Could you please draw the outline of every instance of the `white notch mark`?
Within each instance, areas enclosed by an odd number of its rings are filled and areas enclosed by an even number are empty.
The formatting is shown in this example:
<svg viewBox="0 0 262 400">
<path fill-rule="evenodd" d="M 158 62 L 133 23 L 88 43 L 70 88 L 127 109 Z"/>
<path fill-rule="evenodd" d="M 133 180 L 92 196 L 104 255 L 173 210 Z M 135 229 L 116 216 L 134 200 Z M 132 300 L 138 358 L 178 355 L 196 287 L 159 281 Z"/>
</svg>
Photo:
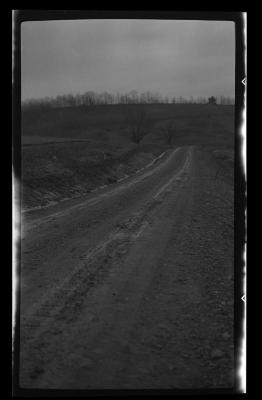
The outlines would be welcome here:
<svg viewBox="0 0 262 400">
<path fill-rule="evenodd" d="M 244 78 L 243 79 L 241 82 L 245 87 L 246 85 L 246 77 Z"/>
<path fill-rule="evenodd" d="M 245 304 L 246 302 L 246 296 L 244 294 L 241 298 L 241 299 Z"/>
</svg>

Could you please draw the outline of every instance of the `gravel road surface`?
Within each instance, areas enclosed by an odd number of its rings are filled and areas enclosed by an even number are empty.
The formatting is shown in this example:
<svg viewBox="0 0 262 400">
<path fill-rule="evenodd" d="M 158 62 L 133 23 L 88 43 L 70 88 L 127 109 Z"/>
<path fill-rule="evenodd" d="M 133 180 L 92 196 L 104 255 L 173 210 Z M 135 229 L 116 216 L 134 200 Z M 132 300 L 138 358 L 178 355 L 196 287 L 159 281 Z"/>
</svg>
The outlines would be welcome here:
<svg viewBox="0 0 262 400">
<path fill-rule="evenodd" d="M 22 388 L 108 389 L 226 388 L 233 386 L 233 297 L 233 184 L 218 176 L 211 154 L 203 148 L 191 146 L 177 148 L 137 174 L 120 182 L 96 191 L 81 199 L 68 201 L 46 209 L 23 213 L 22 230 L 20 345 L 20 383 Z"/>
</svg>

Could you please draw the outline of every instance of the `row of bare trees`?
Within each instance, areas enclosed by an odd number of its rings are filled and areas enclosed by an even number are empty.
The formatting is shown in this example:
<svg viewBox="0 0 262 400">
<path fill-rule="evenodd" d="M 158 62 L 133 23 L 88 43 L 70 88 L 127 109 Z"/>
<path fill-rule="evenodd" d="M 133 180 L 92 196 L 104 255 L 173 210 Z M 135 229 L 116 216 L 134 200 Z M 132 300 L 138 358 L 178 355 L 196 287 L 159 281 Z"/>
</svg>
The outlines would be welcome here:
<svg viewBox="0 0 262 400">
<path fill-rule="evenodd" d="M 163 96 L 156 92 L 147 91 L 140 94 L 134 90 L 124 94 L 117 93 L 113 94 L 107 92 L 97 93 L 93 91 L 89 91 L 82 94 L 71 95 L 73 94 L 60 95 L 54 98 L 48 97 L 37 99 L 30 99 L 22 102 L 22 107 L 25 108 L 62 107 L 93 106 L 96 105 L 119 104 L 167 104 L 171 103 L 186 104 L 204 104 L 208 103 L 208 98 L 203 97 L 193 98 L 194 97 L 187 98 L 180 96 L 171 98 L 167 96 Z M 216 99 L 217 104 L 234 104 L 234 99 L 230 97 L 222 96 Z"/>
</svg>

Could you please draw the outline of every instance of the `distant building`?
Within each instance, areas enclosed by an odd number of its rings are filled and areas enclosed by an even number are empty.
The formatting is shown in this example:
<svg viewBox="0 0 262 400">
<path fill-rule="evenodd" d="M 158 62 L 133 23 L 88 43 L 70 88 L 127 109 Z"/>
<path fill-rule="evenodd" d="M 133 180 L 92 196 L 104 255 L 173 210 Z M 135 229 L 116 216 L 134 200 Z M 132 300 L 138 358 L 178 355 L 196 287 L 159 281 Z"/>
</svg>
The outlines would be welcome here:
<svg viewBox="0 0 262 400">
<path fill-rule="evenodd" d="M 213 96 L 212 96 L 208 98 L 208 104 L 214 105 L 218 104 L 216 102 L 216 98 Z"/>
</svg>

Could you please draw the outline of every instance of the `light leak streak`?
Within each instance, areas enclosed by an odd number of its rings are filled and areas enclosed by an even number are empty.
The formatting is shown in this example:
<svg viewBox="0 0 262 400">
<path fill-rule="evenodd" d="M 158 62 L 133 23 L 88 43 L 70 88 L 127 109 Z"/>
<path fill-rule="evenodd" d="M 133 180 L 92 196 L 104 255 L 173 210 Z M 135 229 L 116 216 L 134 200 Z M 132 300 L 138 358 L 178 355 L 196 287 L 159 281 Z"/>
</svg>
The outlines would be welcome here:
<svg viewBox="0 0 262 400">
<path fill-rule="evenodd" d="M 14 351 L 15 329 L 16 316 L 17 310 L 18 294 L 19 276 L 18 272 L 19 260 L 18 261 L 19 255 L 18 249 L 19 247 L 21 238 L 20 231 L 20 221 L 19 198 L 19 183 L 15 177 L 13 171 L 12 176 L 12 348 Z"/>
<path fill-rule="evenodd" d="M 247 275 L 246 266 L 246 245 L 245 243 L 243 254 L 244 265 L 243 276 L 243 281 L 242 294 L 245 295 L 245 300 L 241 300 L 244 306 L 244 314 L 242 324 L 242 335 L 239 355 L 238 358 L 238 366 L 237 375 L 239 379 L 240 383 L 240 388 L 239 388 L 242 393 L 246 393 L 246 303 L 247 299 L 246 286 L 246 279 Z M 246 111 L 247 91 L 246 87 L 247 83 L 247 78 L 245 80 L 244 106 L 241 115 L 242 120 L 242 124 L 239 132 L 241 137 L 242 147 L 241 152 L 242 162 L 242 166 L 245 178 L 245 182 L 247 178 L 246 173 Z M 246 76 L 247 66 L 247 14 L 242 12 L 243 24 L 244 26 L 242 34 L 243 34 L 244 48 L 245 72 Z M 247 217 L 247 211 L 245 208 L 245 231 L 247 227 L 246 219 Z M 247 194 L 247 193 L 245 188 L 245 199 Z"/>
</svg>

